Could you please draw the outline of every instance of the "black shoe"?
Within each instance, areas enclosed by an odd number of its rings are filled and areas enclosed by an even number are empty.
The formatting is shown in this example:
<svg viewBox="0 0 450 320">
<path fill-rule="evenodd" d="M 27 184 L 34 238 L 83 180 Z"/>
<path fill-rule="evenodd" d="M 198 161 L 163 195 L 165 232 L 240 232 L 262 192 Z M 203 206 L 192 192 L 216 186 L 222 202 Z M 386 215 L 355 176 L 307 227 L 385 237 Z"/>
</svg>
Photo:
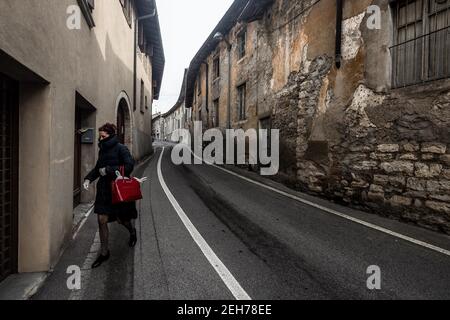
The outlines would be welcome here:
<svg viewBox="0 0 450 320">
<path fill-rule="evenodd" d="M 105 262 L 109 260 L 110 256 L 110 252 L 108 251 L 107 255 L 99 255 L 99 256 L 96 261 L 92 264 L 92 269 L 98 268 L 99 267 Z"/>
<path fill-rule="evenodd" d="M 130 234 L 129 247 L 135 247 L 135 246 L 137 242 L 137 233 L 136 228 L 134 228 L 132 233 Z"/>
</svg>

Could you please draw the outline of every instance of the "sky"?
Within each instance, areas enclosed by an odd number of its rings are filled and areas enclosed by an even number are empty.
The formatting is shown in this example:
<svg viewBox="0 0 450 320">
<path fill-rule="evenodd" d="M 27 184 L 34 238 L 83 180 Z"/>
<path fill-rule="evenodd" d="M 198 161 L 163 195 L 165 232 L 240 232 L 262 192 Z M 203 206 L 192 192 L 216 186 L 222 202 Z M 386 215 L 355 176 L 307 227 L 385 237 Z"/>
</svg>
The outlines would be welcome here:
<svg viewBox="0 0 450 320">
<path fill-rule="evenodd" d="M 192 59 L 231 5 L 234 0 L 156 0 L 157 4 L 166 61 L 164 74 L 160 96 L 159 100 L 154 102 L 153 113 L 162 112 L 166 112 L 172 108 L 178 99 L 180 92 L 185 68 L 188 68 Z"/>
</svg>

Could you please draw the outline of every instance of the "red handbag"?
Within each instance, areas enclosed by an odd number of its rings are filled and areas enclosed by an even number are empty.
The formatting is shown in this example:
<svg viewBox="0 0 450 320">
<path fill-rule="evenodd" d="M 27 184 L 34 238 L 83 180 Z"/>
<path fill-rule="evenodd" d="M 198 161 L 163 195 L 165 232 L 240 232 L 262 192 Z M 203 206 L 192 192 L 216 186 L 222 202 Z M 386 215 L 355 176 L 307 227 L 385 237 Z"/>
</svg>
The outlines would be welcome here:
<svg viewBox="0 0 450 320">
<path fill-rule="evenodd" d="M 140 183 L 136 179 L 132 178 L 125 178 L 124 171 L 124 166 L 120 166 L 120 171 L 123 178 L 119 178 L 112 182 L 112 203 L 117 204 L 131 202 L 143 199 L 142 192 L 141 193 Z"/>
</svg>

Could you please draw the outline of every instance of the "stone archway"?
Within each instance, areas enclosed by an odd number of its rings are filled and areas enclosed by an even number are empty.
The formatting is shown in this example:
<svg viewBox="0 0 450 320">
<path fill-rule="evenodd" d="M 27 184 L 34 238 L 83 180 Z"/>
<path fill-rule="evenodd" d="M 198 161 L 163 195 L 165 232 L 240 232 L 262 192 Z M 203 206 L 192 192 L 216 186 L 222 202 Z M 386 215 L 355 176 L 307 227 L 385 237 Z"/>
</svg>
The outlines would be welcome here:
<svg viewBox="0 0 450 320">
<path fill-rule="evenodd" d="M 130 106 L 129 99 L 125 92 L 122 92 L 118 97 L 116 103 L 116 123 L 118 130 L 117 134 L 118 134 L 121 143 L 127 146 L 132 153 L 133 141 L 133 126 Z"/>
</svg>

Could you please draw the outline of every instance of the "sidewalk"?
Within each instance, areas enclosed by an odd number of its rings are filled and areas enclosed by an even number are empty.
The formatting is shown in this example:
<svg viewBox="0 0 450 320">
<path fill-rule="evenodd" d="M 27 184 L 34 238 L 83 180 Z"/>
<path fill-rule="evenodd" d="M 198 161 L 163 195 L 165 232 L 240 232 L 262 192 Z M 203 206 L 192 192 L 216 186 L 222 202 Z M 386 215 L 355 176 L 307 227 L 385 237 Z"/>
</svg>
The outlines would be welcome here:
<svg viewBox="0 0 450 320">
<path fill-rule="evenodd" d="M 0 283 L 0 300 L 27 300 L 34 296 L 42 287 L 49 276 L 53 273 L 53 269 L 48 272 L 26 273 L 13 274 Z M 93 202 L 90 203 L 82 204 L 75 208 L 73 214 L 74 215 L 71 239 L 74 239 L 89 217 L 92 212 L 93 206 Z M 152 159 L 153 155 L 150 155 L 137 163 L 135 173 L 139 174 L 148 162 Z M 61 253 L 61 258 L 64 253 L 71 242 L 70 240 L 65 246 Z"/>
<path fill-rule="evenodd" d="M 28 300 L 40 289 L 52 271 L 47 272 L 25 273 L 13 274 L 0 283 L 0 300 Z M 82 204 L 75 208 L 73 213 L 74 215 L 71 239 L 75 235 L 85 222 L 92 210 L 93 206 L 93 202 L 90 203 Z M 67 244 L 60 254 L 62 255 L 66 249 L 68 244 Z"/>
</svg>

